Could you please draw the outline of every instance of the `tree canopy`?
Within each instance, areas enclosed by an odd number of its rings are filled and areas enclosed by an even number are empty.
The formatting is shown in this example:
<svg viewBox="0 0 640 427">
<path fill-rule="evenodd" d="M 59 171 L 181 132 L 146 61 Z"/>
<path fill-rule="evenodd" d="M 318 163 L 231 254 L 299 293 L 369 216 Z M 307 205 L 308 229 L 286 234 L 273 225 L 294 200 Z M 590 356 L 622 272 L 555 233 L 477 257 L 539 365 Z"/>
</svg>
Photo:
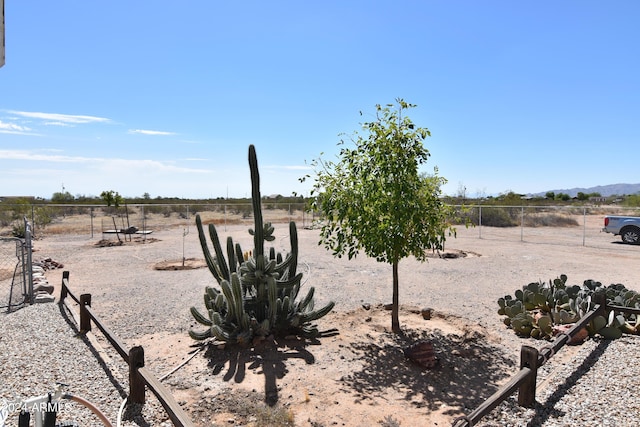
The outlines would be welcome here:
<svg viewBox="0 0 640 427">
<path fill-rule="evenodd" d="M 447 222 L 453 210 L 440 199 L 441 186 L 447 181 L 438 175 L 437 167 L 430 176 L 420 172 L 420 166 L 426 162 L 430 155 L 423 143 L 431 134 L 427 128 L 416 127 L 404 111 L 415 106 L 397 98 L 396 104 L 376 105 L 376 120 L 362 124 L 363 136 L 356 132 L 350 139 L 354 146 L 348 146 L 345 140 L 339 141 L 341 147 L 337 161 L 314 160 L 315 181 L 311 195 L 315 197 L 314 208 L 320 211 L 326 219 L 320 234 L 320 242 L 337 257 L 347 254 L 350 260 L 362 251 L 379 261 L 389 263 L 393 265 L 394 293 L 392 324 L 394 331 L 399 332 L 398 315 L 398 286 L 397 267 L 400 260 L 411 255 L 423 262 L 426 258 L 426 250 L 443 248 L 446 236 L 456 232 Z"/>
</svg>

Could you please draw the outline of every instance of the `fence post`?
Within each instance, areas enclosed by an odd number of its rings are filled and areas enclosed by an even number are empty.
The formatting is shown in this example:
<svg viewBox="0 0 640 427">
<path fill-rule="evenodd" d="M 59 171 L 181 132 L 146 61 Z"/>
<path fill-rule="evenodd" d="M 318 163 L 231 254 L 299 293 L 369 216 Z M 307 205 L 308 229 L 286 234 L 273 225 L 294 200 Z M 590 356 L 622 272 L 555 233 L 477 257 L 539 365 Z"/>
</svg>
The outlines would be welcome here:
<svg viewBox="0 0 640 427">
<path fill-rule="evenodd" d="M 535 402 L 535 396 L 537 379 L 538 357 L 539 353 L 537 349 L 529 346 L 523 345 L 521 349 L 521 353 L 520 368 L 530 368 L 530 373 L 521 384 L 519 388 L 518 403 L 521 406 L 530 408 L 534 406 Z"/>
<path fill-rule="evenodd" d="M 586 207 L 583 207 L 583 240 L 582 245 L 585 246 L 586 246 Z"/>
<path fill-rule="evenodd" d="M 65 281 L 69 281 L 69 271 L 63 271 L 62 280 L 61 290 L 60 299 L 61 304 L 67 296 L 68 294 L 68 289 L 67 289 Z"/>
<path fill-rule="evenodd" d="M 524 241 L 523 237 L 524 229 L 524 206 L 521 206 L 521 241 Z"/>
<path fill-rule="evenodd" d="M 24 220 L 25 242 L 27 266 L 26 267 L 26 274 L 28 282 L 28 294 L 30 304 L 34 304 L 35 300 L 33 280 L 33 268 L 32 253 L 33 249 L 32 242 L 32 229 L 25 215 Z"/>
<path fill-rule="evenodd" d="M 91 330 L 91 320 L 88 312 L 86 308 L 87 306 L 91 306 L 91 294 L 81 294 L 80 297 L 80 332 L 85 333 Z"/>
<path fill-rule="evenodd" d="M 601 315 L 606 318 L 607 303 L 607 299 L 606 294 L 602 293 L 596 293 L 595 295 L 594 293 L 593 301 L 597 304 L 599 304 L 598 314 Z"/>
<path fill-rule="evenodd" d="M 145 383 L 143 377 L 138 373 L 138 368 L 144 367 L 144 350 L 142 346 L 133 346 L 129 352 L 129 384 L 130 388 L 129 393 L 129 398 L 130 402 L 144 404 L 145 402 Z"/>
</svg>

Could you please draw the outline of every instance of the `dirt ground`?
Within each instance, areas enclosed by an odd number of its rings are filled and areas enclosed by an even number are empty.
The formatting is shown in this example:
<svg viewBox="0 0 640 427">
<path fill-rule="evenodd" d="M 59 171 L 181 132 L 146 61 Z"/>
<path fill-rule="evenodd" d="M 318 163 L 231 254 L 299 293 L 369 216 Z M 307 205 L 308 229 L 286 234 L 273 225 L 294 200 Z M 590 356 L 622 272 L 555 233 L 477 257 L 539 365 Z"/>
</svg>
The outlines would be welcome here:
<svg viewBox="0 0 640 427">
<path fill-rule="evenodd" d="M 335 310 L 317 323 L 325 335 L 314 341 L 285 340 L 259 342 L 253 349 L 238 350 L 200 346 L 188 337 L 187 330 L 204 328 L 192 319 L 188 307 L 203 308 L 204 286 L 216 283 L 204 265 L 195 228 L 167 227 L 116 245 L 108 243 L 117 237 L 62 234 L 40 236 L 34 245 L 34 260 L 50 257 L 64 264 L 64 268 L 47 272 L 47 279 L 58 288 L 63 270 L 70 271 L 70 288 L 77 294 L 92 293 L 92 308 L 128 346 L 144 345 L 147 364 L 161 378 L 192 357 L 184 366 L 167 376 L 164 381 L 198 426 L 233 425 L 359 426 L 378 425 L 393 426 L 449 426 L 454 418 L 470 412 L 516 372 L 521 344 L 540 346 L 544 343 L 522 340 L 506 329 L 497 313 L 497 299 L 533 281 L 552 279 L 566 273 L 572 285 L 591 278 L 604 284 L 621 283 L 640 292 L 637 266 L 640 259 L 640 246 L 620 245 L 619 238 L 598 231 L 603 218 L 594 215 L 577 227 L 557 228 L 459 229 L 456 238 L 448 238 L 445 257 L 434 255 L 424 264 L 409 258 L 400 263 L 401 337 L 390 333 L 391 315 L 383 306 L 391 301 L 391 267 L 361 255 L 354 260 L 336 259 L 318 243 L 318 230 L 299 228 L 300 254 L 299 270 L 304 274 L 304 288 L 316 287 L 316 307 L 335 300 Z M 431 341 L 439 364 L 427 370 L 409 361 L 402 351 L 417 341 Z M 229 234 L 248 251 L 253 240 L 245 225 L 218 228 L 222 240 Z M 290 249 L 286 224 L 276 224 L 276 250 L 285 253 Z M 419 310 L 428 307 L 434 311 L 430 320 L 424 320 Z"/>
</svg>

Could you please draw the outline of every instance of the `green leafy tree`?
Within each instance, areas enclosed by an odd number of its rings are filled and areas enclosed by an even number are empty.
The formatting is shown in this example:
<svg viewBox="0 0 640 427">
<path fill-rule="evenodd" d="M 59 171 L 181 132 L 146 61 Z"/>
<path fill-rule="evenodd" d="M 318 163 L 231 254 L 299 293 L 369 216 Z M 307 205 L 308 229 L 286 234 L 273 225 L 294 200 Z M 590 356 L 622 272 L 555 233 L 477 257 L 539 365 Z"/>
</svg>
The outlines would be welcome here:
<svg viewBox="0 0 640 427">
<path fill-rule="evenodd" d="M 76 198 L 72 195 L 67 191 L 65 192 L 54 192 L 50 200 L 54 203 L 70 203 L 74 201 L 75 199 Z"/>
<path fill-rule="evenodd" d="M 117 192 L 115 192 L 111 190 L 107 191 L 103 191 L 100 195 L 100 196 L 110 208 L 111 204 L 112 205 L 117 208 L 121 205 L 124 201 L 123 197 Z"/>
<path fill-rule="evenodd" d="M 400 333 L 399 316 L 399 288 L 398 265 L 401 259 L 412 256 L 421 261 L 426 261 L 426 250 L 442 249 L 447 236 L 456 232 L 446 221 L 454 210 L 440 200 L 441 187 L 447 180 L 438 176 L 436 167 L 433 175 L 420 175 L 419 168 L 431 156 L 422 143 L 431 134 L 427 128 L 416 128 L 410 119 L 403 115 L 406 109 L 416 107 L 398 98 L 396 104 L 376 105 L 376 120 L 363 124 L 364 135 L 355 134 L 352 138 L 353 148 L 346 147 L 344 139 L 340 142 L 341 148 L 338 162 L 324 161 L 320 158 L 312 162 L 316 175 L 312 192 L 313 208 L 323 213 L 327 220 L 320 233 L 320 242 L 337 257 L 347 254 L 350 260 L 362 250 L 369 256 L 392 265 L 393 278 L 392 331 Z"/>
<path fill-rule="evenodd" d="M 551 191 L 549 191 L 545 194 L 545 198 L 550 200 L 554 200 L 555 198 L 555 192 Z"/>
</svg>

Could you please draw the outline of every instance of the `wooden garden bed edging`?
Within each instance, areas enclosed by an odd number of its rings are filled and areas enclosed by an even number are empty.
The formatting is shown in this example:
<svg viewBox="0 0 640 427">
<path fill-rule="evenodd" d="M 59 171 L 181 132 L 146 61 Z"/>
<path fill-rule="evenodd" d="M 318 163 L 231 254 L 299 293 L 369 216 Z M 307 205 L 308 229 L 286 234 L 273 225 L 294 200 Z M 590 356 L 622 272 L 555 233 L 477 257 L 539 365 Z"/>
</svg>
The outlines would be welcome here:
<svg viewBox="0 0 640 427">
<path fill-rule="evenodd" d="M 594 295 L 595 305 L 593 309 L 588 312 L 566 332 L 557 335 L 553 342 L 538 349 L 524 344 L 521 349 L 520 364 L 520 371 L 509 381 L 467 416 L 462 416 L 455 419 L 452 424 L 453 427 L 462 427 L 473 426 L 511 395 L 518 388 L 518 405 L 525 407 L 532 407 L 535 403 L 535 397 L 537 378 L 537 370 L 548 361 L 597 315 L 604 316 L 607 308 L 623 311 L 627 311 L 640 310 L 614 306 L 606 306 L 606 295 Z"/>
<path fill-rule="evenodd" d="M 79 304 L 80 322 L 79 329 L 82 334 L 92 330 L 92 321 L 129 367 L 129 402 L 145 404 L 145 386 L 149 388 L 158 399 L 167 412 L 175 427 L 193 427 L 193 424 L 166 388 L 145 365 L 144 358 L 144 350 L 142 346 L 135 346 L 127 351 L 124 345 L 116 335 L 96 316 L 91 307 L 91 294 L 82 294 L 79 298 L 73 294 L 69 287 L 69 271 L 63 271 L 60 304 L 63 304 L 66 297 L 70 297 Z"/>
</svg>

